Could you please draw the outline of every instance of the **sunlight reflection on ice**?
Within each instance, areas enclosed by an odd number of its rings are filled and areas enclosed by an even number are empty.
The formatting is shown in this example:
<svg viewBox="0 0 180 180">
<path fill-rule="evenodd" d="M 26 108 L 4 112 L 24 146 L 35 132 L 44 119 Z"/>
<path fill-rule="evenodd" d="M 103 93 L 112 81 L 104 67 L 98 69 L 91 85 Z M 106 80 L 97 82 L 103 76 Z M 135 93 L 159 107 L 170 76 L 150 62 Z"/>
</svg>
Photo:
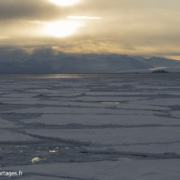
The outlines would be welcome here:
<svg viewBox="0 0 180 180">
<path fill-rule="evenodd" d="M 120 102 L 101 102 L 99 103 L 106 104 L 120 104 Z"/>
<path fill-rule="evenodd" d="M 119 161 L 126 161 L 129 160 L 127 161 L 133 160 L 137 160 L 134 158 L 118 158 Z"/>
</svg>

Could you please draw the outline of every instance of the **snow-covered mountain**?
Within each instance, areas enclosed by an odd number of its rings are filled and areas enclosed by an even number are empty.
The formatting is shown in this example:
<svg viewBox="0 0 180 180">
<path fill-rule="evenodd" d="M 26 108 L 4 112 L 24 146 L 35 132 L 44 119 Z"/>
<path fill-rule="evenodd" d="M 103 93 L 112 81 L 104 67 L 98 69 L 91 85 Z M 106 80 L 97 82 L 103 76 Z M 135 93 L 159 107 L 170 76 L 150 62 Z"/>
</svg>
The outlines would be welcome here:
<svg viewBox="0 0 180 180">
<path fill-rule="evenodd" d="M 143 62 L 148 59 L 145 58 L 140 56 L 132 56 L 133 58 L 139 61 Z"/>
<path fill-rule="evenodd" d="M 176 60 L 163 58 L 157 57 L 151 57 L 153 58 L 145 59 L 142 61 L 152 66 L 157 67 L 180 67 L 180 61 Z"/>
<path fill-rule="evenodd" d="M 93 54 L 95 55 L 87 54 L 88 55 L 82 54 L 84 55 L 76 54 L 65 54 L 63 53 L 56 55 L 50 52 L 46 53 L 39 53 L 39 52 L 28 56 L 30 57 L 27 61 L 27 56 L 23 56 L 26 58 L 20 61 L 16 60 L 12 61 L 7 61 L 5 62 L 1 60 L 0 65 L 0 73 L 117 73 L 123 71 L 129 70 L 133 70 L 137 71 L 143 69 L 148 69 L 153 68 L 152 66 L 147 64 L 143 62 L 141 62 L 129 56 L 125 55 L 112 54 L 104 55 L 99 55 Z M 20 57 L 22 58 L 22 54 Z M 17 60 L 17 55 L 16 58 Z"/>
<path fill-rule="evenodd" d="M 68 57 L 64 59 L 63 60 L 64 64 L 60 67 L 57 69 L 53 69 L 57 72 L 64 73 L 115 73 L 119 72 L 123 70 L 129 70 L 148 69 L 153 67 L 130 57 L 125 55 L 104 55 L 104 56 L 96 58 L 97 59 L 91 59 L 91 60 L 87 58 L 86 59 L 82 58 L 72 57 Z"/>
<path fill-rule="evenodd" d="M 6 74 L 21 73 L 30 73 L 28 74 L 37 73 L 45 74 L 48 73 L 64 73 L 62 74 L 69 73 L 110 73 L 133 72 L 151 72 L 150 69 L 163 68 L 161 69 L 168 68 L 172 68 L 176 67 L 176 71 L 180 65 L 180 61 L 169 59 L 154 57 L 149 59 L 139 56 L 135 56 L 131 57 L 127 55 L 111 54 L 78 54 L 58 52 L 51 49 L 36 49 L 31 55 L 21 50 L 14 51 L 10 52 L 0 52 L 0 73 Z"/>
<path fill-rule="evenodd" d="M 153 57 L 148 59 L 138 56 L 136 56 L 132 57 L 138 60 L 154 67 L 155 68 L 149 69 L 154 72 L 154 71 L 163 72 L 163 71 L 166 72 L 180 72 L 180 61 L 178 60 L 169 59 L 160 57 Z"/>
</svg>

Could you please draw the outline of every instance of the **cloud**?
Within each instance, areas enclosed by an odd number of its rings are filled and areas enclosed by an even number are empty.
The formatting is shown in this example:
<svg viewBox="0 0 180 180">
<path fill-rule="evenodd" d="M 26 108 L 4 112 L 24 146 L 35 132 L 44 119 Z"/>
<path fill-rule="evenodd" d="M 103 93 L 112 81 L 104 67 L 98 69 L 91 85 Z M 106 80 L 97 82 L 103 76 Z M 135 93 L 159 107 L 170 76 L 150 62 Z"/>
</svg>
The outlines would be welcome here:
<svg viewBox="0 0 180 180">
<path fill-rule="evenodd" d="M 71 19 L 87 19 L 92 20 L 97 19 L 95 20 L 99 19 L 103 19 L 100 17 L 94 17 L 80 16 L 69 16 L 66 18 Z"/>
<path fill-rule="evenodd" d="M 63 16 L 64 11 L 66 8 L 57 7 L 57 6 L 53 4 L 46 0 L 0 0 L 0 20 L 14 20 L 18 19 L 18 20 L 22 19 L 31 20 L 51 20 L 55 18 L 59 18 L 59 17 Z"/>
<path fill-rule="evenodd" d="M 180 43 L 180 0 L 175 0 L 171 1 L 167 0 L 103 0 L 81 0 L 73 6 L 58 6 L 52 3 L 48 0 L 0 0 L 0 22 L 1 26 L 0 47 L 31 48 L 48 48 L 55 47 L 60 50 L 66 52 L 81 52 L 85 53 L 96 52 L 109 52 L 127 54 L 144 54 L 153 55 L 158 54 L 171 56 L 178 54 Z M 45 23 L 57 22 L 58 21 L 75 21 L 85 24 L 81 27 L 73 34 L 65 38 L 58 38 L 43 36 L 42 31 Z"/>
<path fill-rule="evenodd" d="M 0 36 L 0 40 L 4 39 L 9 38 L 8 36 Z"/>
</svg>

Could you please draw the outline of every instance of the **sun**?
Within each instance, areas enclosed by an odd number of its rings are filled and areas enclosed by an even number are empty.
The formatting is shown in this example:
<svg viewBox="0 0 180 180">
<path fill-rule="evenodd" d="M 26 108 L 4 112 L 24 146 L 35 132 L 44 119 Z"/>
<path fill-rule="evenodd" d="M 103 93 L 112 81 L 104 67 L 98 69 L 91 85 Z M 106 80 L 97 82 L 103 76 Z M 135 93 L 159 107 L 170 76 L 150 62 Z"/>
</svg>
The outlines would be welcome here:
<svg viewBox="0 0 180 180">
<path fill-rule="evenodd" d="M 51 2 L 58 5 L 63 6 L 67 6 L 72 5 L 78 2 L 80 0 L 48 0 Z"/>
<path fill-rule="evenodd" d="M 78 28 L 83 25 L 82 24 L 72 21 L 57 21 L 59 22 L 55 22 L 47 23 L 45 24 L 44 33 L 51 36 L 62 37 L 64 37 L 74 34 L 77 28 Z"/>
</svg>

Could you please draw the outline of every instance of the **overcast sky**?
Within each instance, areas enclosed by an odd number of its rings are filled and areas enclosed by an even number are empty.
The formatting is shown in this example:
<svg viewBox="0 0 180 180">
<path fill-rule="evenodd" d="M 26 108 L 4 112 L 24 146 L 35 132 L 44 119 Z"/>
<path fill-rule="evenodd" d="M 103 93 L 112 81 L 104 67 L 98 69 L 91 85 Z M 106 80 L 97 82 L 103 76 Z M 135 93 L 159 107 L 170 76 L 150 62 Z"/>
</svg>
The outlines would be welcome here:
<svg viewBox="0 0 180 180">
<path fill-rule="evenodd" d="M 180 0 L 96 0 L 0 0 L 0 49 L 24 49 L 31 54 L 34 48 L 53 48 L 64 52 L 93 53 L 113 53 L 133 55 L 152 56 L 161 56 L 180 60 L 180 52 L 179 48 L 180 44 Z"/>
</svg>

